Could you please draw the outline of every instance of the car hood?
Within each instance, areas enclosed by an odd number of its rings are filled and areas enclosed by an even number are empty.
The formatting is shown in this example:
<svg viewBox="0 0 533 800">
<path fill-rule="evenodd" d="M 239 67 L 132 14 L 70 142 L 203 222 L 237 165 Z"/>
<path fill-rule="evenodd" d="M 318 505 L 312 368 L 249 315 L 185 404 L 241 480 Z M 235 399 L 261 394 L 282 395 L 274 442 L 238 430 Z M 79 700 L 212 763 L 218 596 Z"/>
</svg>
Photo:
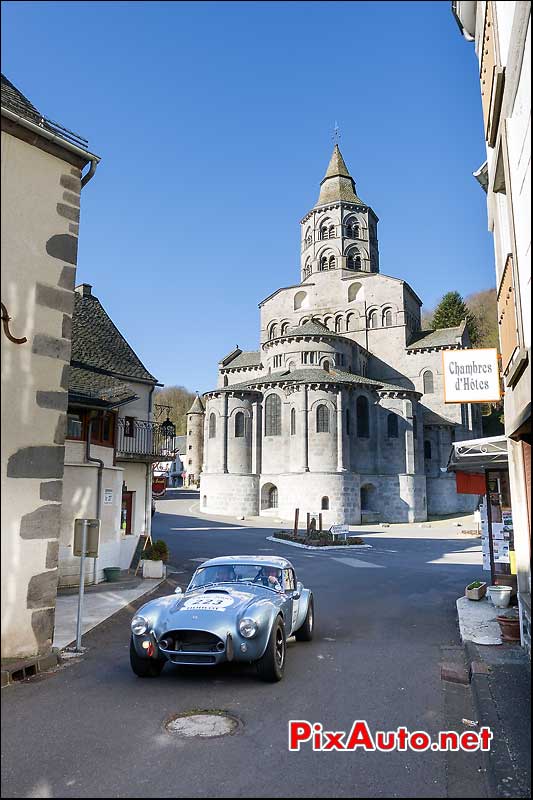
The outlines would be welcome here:
<svg viewBox="0 0 533 800">
<path fill-rule="evenodd" d="M 241 617 L 249 606 L 256 603 L 263 604 L 269 600 L 264 597 L 265 591 L 248 591 L 231 587 L 217 588 L 215 586 L 186 593 L 177 599 L 171 608 L 167 608 L 166 618 L 167 624 L 171 624 L 173 628 L 190 627 L 211 629 L 218 626 L 224 619 Z"/>
</svg>

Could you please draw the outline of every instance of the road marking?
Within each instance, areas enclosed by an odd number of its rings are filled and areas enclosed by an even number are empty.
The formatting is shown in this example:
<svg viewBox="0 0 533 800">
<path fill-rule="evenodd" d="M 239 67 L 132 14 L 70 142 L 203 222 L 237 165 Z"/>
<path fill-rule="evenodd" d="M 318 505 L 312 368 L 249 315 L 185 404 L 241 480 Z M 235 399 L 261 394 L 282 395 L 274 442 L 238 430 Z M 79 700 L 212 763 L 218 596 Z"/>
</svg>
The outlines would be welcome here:
<svg viewBox="0 0 533 800">
<path fill-rule="evenodd" d="M 168 530 L 177 531 L 199 531 L 222 530 L 226 531 L 239 530 L 243 530 L 248 528 L 245 526 L 211 526 L 209 527 L 172 527 Z"/>
<path fill-rule="evenodd" d="M 345 564 L 352 567 L 359 568 L 386 568 L 382 565 L 380 565 L 369 562 L 366 562 L 359 559 L 352 558 L 332 557 L 332 560 Z"/>
</svg>

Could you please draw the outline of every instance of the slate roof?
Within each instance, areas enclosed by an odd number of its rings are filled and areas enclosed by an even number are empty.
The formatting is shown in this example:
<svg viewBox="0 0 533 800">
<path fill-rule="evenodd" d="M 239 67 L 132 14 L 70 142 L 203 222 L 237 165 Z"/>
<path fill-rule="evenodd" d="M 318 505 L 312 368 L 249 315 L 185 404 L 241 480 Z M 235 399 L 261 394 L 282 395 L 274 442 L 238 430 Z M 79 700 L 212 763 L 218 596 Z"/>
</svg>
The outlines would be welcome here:
<svg viewBox="0 0 533 800">
<path fill-rule="evenodd" d="M 124 382 L 114 377 L 78 367 L 70 366 L 68 387 L 69 401 L 73 403 L 94 403 L 98 405 L 113 405 L 122 404 L 133 400 L 137 397 L 132 389 Z"/>
<path fill-rule="evenodd" d="M 295 383 L 295 384 L 320 383 L 359 385 L 365 386 L 370 389 L 392 391 L 414 391 L 406 388 L 346 372 L 333 369 L 329 371 L 317 367 L 311 368 L 296 369 L 291 371 L 286 370 L 254 378 L 248 381 L 213 390 L 214 391 L 252 390 L 263 385 Z"/>
<path fill-rule="evenodd" d="M 303 324 L 290 328 L 286 336 L 313 335 L 318 335 L 322 336 L 326 335 L 333 336 L 339 336 L 327 328 L 322 322 L 311 320 Z"/>
<path fill-rule="evenodd" d="M 423 419 L 425 425 L 440 425 L 455 426 L 456 423 L 441 416 L 435 412 L 430 409 L 426 408 L 422 406 L 423 410 Z"/>
<path fill-rule="evenodd" d="M 73 366 L 93 369 L 123 378 L 143 381 L 156 384 L 157 380 L 145 367 L 103 308 L 99 300 L 91 292 L 87 293 L 86 286 L 76 288 L 74 309 L 72 321 L 72 349 L 71 362 Z"/>
<path fill-rule="evenodd" d="M 320 185 L 320 194 L 316 205 L 318 206 L 341 200 L 361 205 L 365 205 L 363 201 L 357 196 L 356 192 L 355 183 L 347 168 L 337 143 L 334 148 L 325 176 Z"/>
<path fill-rule="evenodd" d="M 223 366 L 224 369 L 229 368 L 231 369 L 241 367 L 260 366 L 261 362 L 261 355 L 259 351 L 241 351 L 235 358 Z"/>
<path fill-rule="evenodd" d="M 187 413 L 189 414 L 194 413 L 204 413 L 205 407 L 201 398 L 197 395 L 191 407 Z"/>
<path fill-rule="evenodd" d="M 459 326 L 419 332 L 414 334 L 412 340 L 406 349 L 413 350 L 451 346 L 462 345 L 462 338 L 465 328 L 464 322 Z"/>
<path fill-rule="evenodd" d="M 43 120 L 43 116 L 23 94 L 2 74 L 1 77 L 1 105 L 33 122 L 40 124 Z"/>
</svg>

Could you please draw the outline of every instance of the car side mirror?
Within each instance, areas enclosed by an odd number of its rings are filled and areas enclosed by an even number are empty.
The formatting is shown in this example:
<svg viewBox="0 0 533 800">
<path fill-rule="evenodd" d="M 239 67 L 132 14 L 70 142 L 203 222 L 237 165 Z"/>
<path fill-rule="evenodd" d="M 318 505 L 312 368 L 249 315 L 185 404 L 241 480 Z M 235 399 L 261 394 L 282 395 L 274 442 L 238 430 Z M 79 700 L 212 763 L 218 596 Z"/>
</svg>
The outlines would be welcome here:
<svg viewBox="0 0 533 800">
<path fill-rule="evenodd" d="M 183 592 L 182 588 L 178 586 L 177 586 L 174 591 L 175 594 L 182 594 Z"/>
</svg>

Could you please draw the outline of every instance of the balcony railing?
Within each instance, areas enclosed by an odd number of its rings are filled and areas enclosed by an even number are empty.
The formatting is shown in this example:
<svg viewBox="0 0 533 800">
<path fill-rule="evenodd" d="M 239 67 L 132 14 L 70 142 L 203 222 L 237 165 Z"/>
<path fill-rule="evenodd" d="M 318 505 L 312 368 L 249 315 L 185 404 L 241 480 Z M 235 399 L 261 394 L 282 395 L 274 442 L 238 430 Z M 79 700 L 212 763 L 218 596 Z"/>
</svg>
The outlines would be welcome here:
<svg viewBox="0 0 533 800">
<path fill-rule="evenodd" d="M 166 433 L 163 425 L 155 422 L 126 417 L 117 419 L 117 435 L 116 450 L 117 456 L 131 456 L 159 458 L 163 456 L 173 457 L 174 434 L 170 436 Z"/>
</svg>

